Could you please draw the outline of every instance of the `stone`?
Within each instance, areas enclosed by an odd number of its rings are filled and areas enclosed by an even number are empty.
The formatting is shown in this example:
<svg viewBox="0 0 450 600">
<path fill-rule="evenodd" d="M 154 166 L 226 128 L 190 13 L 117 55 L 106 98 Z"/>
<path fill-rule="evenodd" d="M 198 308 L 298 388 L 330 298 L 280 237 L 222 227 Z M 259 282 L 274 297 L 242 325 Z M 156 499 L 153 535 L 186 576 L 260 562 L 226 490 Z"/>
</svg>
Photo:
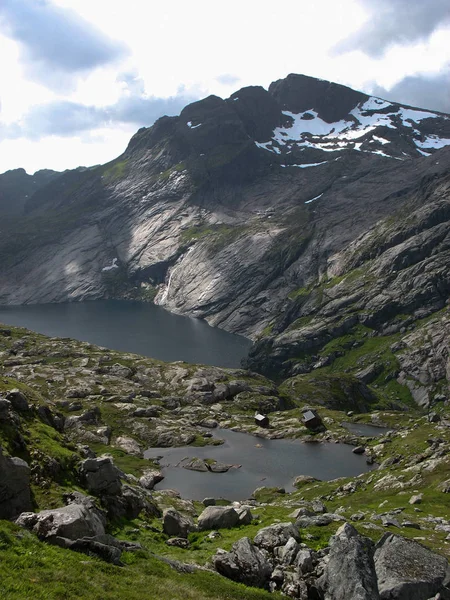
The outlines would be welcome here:
<svg viewBox="0 0 450 600">
<path fill-rule="evenodd" d="M 139 481 L 140 485 L 145 489 L 149 490 L 153 490 L 154 486 L 158 483 L 164 479 L 164 477 L 161 472 L 152 470 L 146 470 L 140 478 Z"/>
<path fill-rule="evenodd" d="M 277 554 L 279 559 L 282 564 L 287 565 L 291 565 L 294 561 L 296 557 L 299 550 L 299 546 L 298 542 L 294 537 L 290 537 L 284 546 L 280 548 L 277 548 L 278 552 Z"/>
<path fill-rule="evenodd" d="M 419 493 L 421 494 L 414 495 L 410 498 L 409 503 L 409 504 L 414 505 L 419 504 L 421 503 L 423 498 L 423 494 Z"/>
<path fill-rule="evenodd" d="M 261 529 L 257 533 L 254 539 L 254 544 L 271 552 L 276 546 L 284 546 L 292 536 L 295 540 L 300 540 L 298 529 L 296 526 L 291 523 L 279 523 Z"/>
<path fill-rule="evenodd" d="M 216 504 L 216 499 L 214 498 L 204 498 L 202 502 L 202 504 L 206 507 L 211 506 L 215 506 Z"/>
<path fill-rule="evenodd" d="M 27 463 L 23 460 L 17 457 L 6 457 L 0 447 L 0 519 L 11 519 L 17 517 L 20 513 L 32 510 L 31 492 L 30 485 L 30 469 Z"/>
<path fill-rule="evenodd" d="M 45 510 L 38 513 L 22 513 L 16 521 L 17 524 L 30 529 L 41 539 L 47 540 L 49 538 L 56 536 L 73 540 L 87 536 L 92 536 L 105 533 L 105 522 L 103 514 L 99 510 L 92 507 L 90 508 L 84 504 L 71 504 L 60 508 L 49 510 Z"/>
<path fill-rule="evenodd" d="M 168 508 L 163 511 L 163 532 L 167 535 L 178 538 L 187 538 L 190 531 L 194 530 L 194 524 L 192 520 L 184 516 L 174 509 L 172 508 Z"/>
<path fill-rule="evenodd" d="M 313 570 L 313 558 L 312 551 L 307 548 L 301 548 L 297 554 L 295 562 L 295 565 L 301 575 L 305 575 L 309 573 Z"/>
<path fill-rule="evenodd" d="M 139 457 L 143 457 L 143 452 L 139 444 L 133 438 L 120 436 L 115 441 L 115 445 L 129 454 Z"/>
<path fill-rule="evenodd" d="M 122 486 L 121 481 L 121 473 L 115 465 L 110 457 L 103 456 L 96 458 L 90 458 L 86 459 L 80 463 L 80 475 L 85 482 L 89 491 L 95 495 L 110 494 L 118 494 L 121 490 Z"/>
<path fill-rule="evenodd" d="M 207 506 L 198 519 L 198 528 L 200 531 L 210 529 L 214 529 L 231 528 L 239 525 L 240 523 L 238 514 L 235 509 L 229 506 Z"/>
<path fill-rule="evenodd" d="M 365 447 L 363 446 L 358 446 L 354 448 L 353 447 L 352 452 L 355 454 L 364 454 L 365 450 Z"/>
<path fill-rule="evenodd" d="M 237 508 L 235 509 L 239 516 L 239 521 L 240 525 L 247 525 L 251 524 L 253 520 L 253 516 L 250 509 L 246 507 L 240 507 L 242 508 Z"/>
<path fill-rule="evenodd" d="M 335 513 L 325 513 L 321 514 L 312 516 L 301 516 L 296 520 L 295 525 L 300 529 L 307 528 L 313 526 L 326 526 L 335 521 L 345 521 L 344 517 Z"/>
<path fill-rule="evenodd" d="M 189 541 L 185 538 L 181 537 L 175 537 L 167 540 L 166 539 L 166 544 L 169 546 L 182 548 L 183 549 L 188 549 L 190 545 Z"/>
<path fill-rule="evenodd" d="M 6 394 L 6 399 L 10 401 L 13 409 L 19 412 L 25 412 L 29 410 L 29 405 L 27 400 L 24 394 L 19 390 L 19 389 L 15 388 L 11 390 Z"/>
<path fill-rule="evenodd" d="M 272 568 L 267 558 L 265 553 L 253 545 L 248 537 L 244 537 L 234 543 L 230 552 L 226 553 L 218 553 L 214 556 L 213 561 L 214 566 L 219 573 L 228 578 L 234 581 L 242 583 L 248 586 L 267 588 L 271 574 Z"/>
<path fill-rule="evenodd" d="M 322 592 L 324 600 L 379 600 L 379 596 L 373 556 L 374 546 L 370 539 L 359 535 L 355 528 L 349 524 L 345 522 L 330 540 L 330 548 L 327 562 L 323 574 L 316 583 L 318 587 Z"/>
<path fill-rule="evenodd" d="M 374 560 L 380 596 L 381 600 L 421 600 L 431 598 L 437 594 L 443 592 L 450 579 L 450 570 L 448 561 L 443 557 L 422 546 L 414 540 L 407 539 L 395 534 L 386 533 L 376 545 Z"/>
</svg>

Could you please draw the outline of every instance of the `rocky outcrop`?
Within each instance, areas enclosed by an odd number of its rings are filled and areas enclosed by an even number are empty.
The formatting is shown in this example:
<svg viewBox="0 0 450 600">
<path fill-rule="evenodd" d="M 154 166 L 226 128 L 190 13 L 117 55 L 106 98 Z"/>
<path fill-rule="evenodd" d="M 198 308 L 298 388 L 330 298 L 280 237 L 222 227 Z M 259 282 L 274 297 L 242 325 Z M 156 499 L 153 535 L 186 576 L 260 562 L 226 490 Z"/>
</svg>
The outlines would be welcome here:
<svg viewBox="0 0 450 600">
<path fill-rule="evenodd" d="M 81 477 L 85 482 L 88 490 L 95 495 L 112 495 L 120 493 L 122 488 L 121 477 L 121 472 L 117 469 L 110 457 L 101 457 L 97 458 L 89 458 L 83 461 L 80 465 L 80 473 Z"/>
<path fill-rule="evenodd" d="M 360 536 L 352 526 L 347 523 L 340 527 L 330 542 L 330 549 L 324 573 L 316 584 L 323 592 L 325 600 L 376 600 L 380 598 L 378 588 L 373 556 L 374 550 L 373 544 L 370 539 Z"/>
<path fill-rule="evenodd" d="M 27 463 L 23 460 L 19 458 L 5 456 L 2 449 L 0 447 L 0 519 L 10 519 L 16 517 L 22 512 L 32 510 L 30 482 L 30 469 Z"/>
</svg>

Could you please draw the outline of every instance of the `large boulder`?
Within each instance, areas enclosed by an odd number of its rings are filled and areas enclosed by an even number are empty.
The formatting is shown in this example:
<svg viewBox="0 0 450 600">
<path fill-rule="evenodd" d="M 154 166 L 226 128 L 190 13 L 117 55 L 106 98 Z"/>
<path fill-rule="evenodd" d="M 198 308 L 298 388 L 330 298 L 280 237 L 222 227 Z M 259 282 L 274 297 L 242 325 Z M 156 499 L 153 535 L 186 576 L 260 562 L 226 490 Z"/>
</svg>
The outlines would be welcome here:
<svg viewBox="0 0 450 600">
<path fill-rule="evenodd" d="M 27 463 L 20 458 L 4 456 L 0 447 L 0 519 L 9 519 L 17 517 L 22 512 L 32 510 L 32 506 L 30 490 L 30 469 Z"/>
<path fill-rule="evenodd" d="M 234 543 L 230 552 L 219 552 L 214 556 L 213 561 L 215 567 L 218 572 L 228 578 L 246 585 L 263 588 L 267 588 L 272 570 L 272 567 L 268 560 L 265 552 L 260 550 L 253 545 L 248 537 L 244 537 Z"/>
<path fill-rule="evenodd" d="M 106 508 L 109 520 L 116 520 L 124 518 L 131 520 L 136 518 L 142 511 L 148 516 L 153 516 L 160 517 L 161 511 L 151 497 L 150 493 L 140 487 L 135 487 L 128 485 L 123 485 L 120 493 L 107 495 L 102 496 L 102 505 Z"/>
<path fill-rule="evenodd" d="M 50 510 L 45 510 L 38 513 L 22 513 L 17 520 L 16 523 L 29 529 L 36 533 L 40 539 L 47 540 L 50 538 L 59 537 L 74 540 L 85 537 L 91 537 L 105 533 L 105 522 L 103 516 L 100 511 L 90 508 L 84 504 L 70 504 L 67 506 Z"/>
<path fill-rule="evenodd" d="M 122 485 L 120 480 L 122 473 L 114 464 L 111 458 L 106 456 L 96 458 L 89 458 L 83 461 L 80 465 L 80 474 L 86 485 L 89 491 L 95 495 L 116 494 L 120 493 Z"/>
<path fill-rule="evenodd" d="M 346 523 L 340 527 L 330 541 L 329 559 L 322 576 L 317 582 L 317 587 L 322 590 L 324 600 L 376 600 L 380 598 L 378 590 L 373 557 L 374 546 L 371 540 L 358 534 L 354 527 Z"/>
<path fill-rule="evenodd" d="M 201 514 L 198 519 L 198 528 L 200 531 L 210 529 L 232 528 L 240 524 L 239 514 L 231 506 L 208 506 Z"/>
<path fill-rule="evenodd" d="M 192 520 L 184 516 L 172 508 L 164 509 L 163 516 L 163 532 L 171 537 L 183 538 L 187 538 L 189 532 L 194 529 L 194 524 Z"/>
<path fill-rule="evenodd" d="M 269 551 L 273 551 L 274 548 L 286 545 L 290 538 L 294 538 L 294 540 L 299 541 L 299 532 L 297 527 L 291 523 L 279 523 L 261 529 L 257 533 L 254 539 L 254 544 Z"/>
<path fill-rule="evenodd" d="M 394 534 L 386 533 L 376 545 L 374 559 L 380 596 L 384 600 L 419 600 L 431 598 L 445 589 L 449 597 L 450 570 L 448 561 L 444 557 L 440 556 L 425 548 L 416 542 Z"/>
</svg>

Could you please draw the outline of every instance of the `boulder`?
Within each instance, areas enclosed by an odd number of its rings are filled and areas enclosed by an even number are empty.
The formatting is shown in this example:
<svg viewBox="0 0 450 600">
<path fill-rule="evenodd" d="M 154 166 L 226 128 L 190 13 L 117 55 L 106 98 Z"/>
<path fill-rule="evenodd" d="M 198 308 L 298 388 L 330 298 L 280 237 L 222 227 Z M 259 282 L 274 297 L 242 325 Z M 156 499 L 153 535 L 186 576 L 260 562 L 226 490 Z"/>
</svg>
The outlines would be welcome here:
<svg viewBox="0 0 450 600">
<path fill-rule="evenodd" d="M 207 506 L 198 519 L 198 527 L 200 531 L 210 529 L 232 528 L 240 524 L 239 516 L 235 509 L 229 506 Z"/>
<path fill-rule="evenodd" d="M 187 538 L 190 531 L 194 530 L 194 524 L 192 520 L 184 516 L 174 509 L 172 508 L 164 509 L 163 516 L 163 529 L 164 533 L 172 537 L 179 538 Z"/>
<path fill-rule="evenodd" d="M 93 508 L 89 508 L 84 504 L 70 504 L 67 506 L 50 510 L 45 510 L 38 513 L 22 513 L 16 521 L 17 524 L 33 531 L 40 539 L 47 540 L 56 536 L 71 540 L 75 540 L 88 536 L 93 536 L 105 533 L 105 521 L 101 512 Z"/>
<path fill-rule="evenodd" d="M 254 544 L 257 546 L 265 549 L 271 551 L 276 547 L 281 546 L 285 546 L 291 537 L 298 541 L 300 539 L 298 529 L 296 526 L 291 523 L 279 523 L 261 529 L 257 533 L 254 539 Z"/>
<path fill-rule="evenodd" d="M 140 478 L 139 481 L 140 485 L 145 489 L 149 490 L 153 490 L 154 486 L 165 478 L 159 471 L 150 470 L 146 470 Z"/>
<path fill-rule="evenodd" d="M 376 545 L 374 560 L 380 595 L 381 600 L 417 600 L 428 599 L 445 590 L 449 593 L 450 572 L 449 563 L 445 558 L 434 553 L 413 540 L 408 539 L 387 532 Z"/>
<path fill-rule="evenodd" d="M 7 401 L 9 400 L 13 409 L 19 412 L 25 412 L 29 410 L 29 405 L 27 400 L 24 394 L 19 390 L 19 389 L 15 388 L 11 390 L 6 394 Z"/>
<path fill-rule="evenodd" d="M 136 518 L 143 511 L 148 515 L 157 517 L 161 516 L 161 511 L 153 500 L 148 492 L 140 487 L 134 487 L 127 485 L 122 486 L 120 493 L 106 495 L 102 496 L 102 503 L 105 507 L 107 511 L 109 519 L 114 520 L 125 518 L 131 520 Z"/>
<path fill-rule="evenodd" d="M 278 552 L 276 554 L 280 562 L 285 565 L 289 565 L 293 563 L 299 551 L 299 545 L 297 541 L 294 537 L 290 537 L 286 544 L 282 547 L 277 548 Z"/>
<path fill-rule="evenodd" d="M 330 540 L 329 560 L 325 567 L 324 573 L 316 583 L 317 587 L 322 591 L 324 600 L 376 600 L 380 598 L 378 591 L 373 555 L 374 547 L 370 539 L 359 535 L 355 528 L 346 522 Z"/>
<path fill-rule="evenodd" d="M 4 456 L 0 447 L 0 519 L 9 519 L 17 517 L 22 512 L 32 510 L 31 494 L 30 489 L 30 468 L 26 462 L 20 458 Z"/>
<path fill-rule="evenodd" d="M 121 437 L 116 438 L 115 445 L 127 453 L 135 456 L 142 457 L 143 453 L 141 448 L 139 444 L 133 438 L 127 437 Z"/>
<path fill-rule="evenodd" d="M 253 545 L 248 537 L 244 537 L 233 544 L 232 548 L 230 552 L 218 552 L 213 559 L 214 566 L 219 573 L 232 580 L 250 586 L 263 588 L 267 588 L 272 570 L 272 567 L 266 557 L 266 553 L 260 550 Z"/>
<path fill-rule="evenodd" d="M 86 485 L 89 491 L 95 495 L 112 494 L 118 494 L 121 490 L 122 485 L 120 480 L 121 474 L 120 470 L 116 467 L 110 457 L 103 456 L 96 458 L 89 458 L 81 462 L 80 467 L 80 474 Z"/>
</svg>

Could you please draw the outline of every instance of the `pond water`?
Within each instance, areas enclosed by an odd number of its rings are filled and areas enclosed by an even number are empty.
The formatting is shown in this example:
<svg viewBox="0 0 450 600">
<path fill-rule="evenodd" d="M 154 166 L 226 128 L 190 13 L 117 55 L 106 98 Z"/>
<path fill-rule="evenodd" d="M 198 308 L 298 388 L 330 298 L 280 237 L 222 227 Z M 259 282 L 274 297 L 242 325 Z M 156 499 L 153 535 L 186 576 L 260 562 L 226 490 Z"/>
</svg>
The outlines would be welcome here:
<svg viewBox="0 0 450 600">
<path fill-rule="evenodd" d="M 364 457 L 353 454 L 351 446 L 343 444 L 315 443 L 302 443 L 297 440 L 269 440 L 242 433 L 219 429 L 214 432 L 214 437 L 225 440 L 224 444 L 219 446 L 168 448 L 151 448 L 144 453 L 146 458 L 162 457 L 160 463 L 165 479 L 154 489 L 174 489 L 180 492 L 183 497 L 198 500 L 208 497 L 223 497 L 233 501 L 247 499 L 258 486 L 280 486 L 289 491 L 293 491 L 292 480 L 299 475 L 309 475 L 324 480 L 329 480 L 343 476 L 355 476 L 375 468 L 367 465 Z M 185 469 L 178 464 L 186 457 L 210 458 L 226 464 L 240 466 L 225 473 L 199 472 Z"/>
<path fill-rule="evenodd" d="M 251 345 L 251 341 L 244 337 L 228 333 L 223 330 L 209 326 L 205 321 L 173 314 L 156 305 L 134 301 L 108 301 L 99 301 L 53 304 L 11 306 L 0 306 L 0 323 L 24 327 L 37 332 L 56 337 L 69 337 L 121 351 L 130 352 L 166 361 L 182 360 L 188 362 L 234 368 L 240 366 L 241 359 L 246 356 Z"/>
<path fill-rule="evenodd" d="M 375 437 L 380 436 L 392 430 L 389 428 L 360 423 L 343 422 L 342 426 L 352 433 L 359 436 L 368 437 Z"/>
</svg>

